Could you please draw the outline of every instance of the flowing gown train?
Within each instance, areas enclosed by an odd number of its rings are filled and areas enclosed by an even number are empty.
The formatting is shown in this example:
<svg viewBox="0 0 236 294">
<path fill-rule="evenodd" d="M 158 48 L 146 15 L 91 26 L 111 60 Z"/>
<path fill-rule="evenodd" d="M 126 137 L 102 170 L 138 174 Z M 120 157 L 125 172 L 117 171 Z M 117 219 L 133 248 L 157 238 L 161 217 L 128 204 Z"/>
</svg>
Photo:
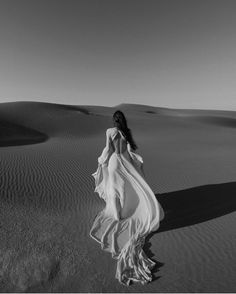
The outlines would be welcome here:
<svg viewBox="0 0 236 294">
<path fill-rule="evenodd" d="M 141 167 L 143 160 L 141 156 L 132 150 L 130 144 L 126 140 L 122 133 L 117 127 L 106 129 L 106 145 L 98 159 L 98 167 L 95 173 L 92 174 L 95 180 L 95 190 L 105 202 L 105 208 L 100 212 L 96 216 L 90 231 L 90 236 L 101 244 L 102 249 L 111 253 L 113 258 L 117 260 L 116 278 L 123 284 L 129 285 L 132 280 L 144 284 L 152 280 L 151 270 L 155 264 L 152 260 L 147 257 L 142 248 L 145 242 L 145 238 L 150 232 L 155 231 L 159 228 L 160 222 L 164 217 L 164 212 L 155 195 L 146 181 L 143 173 Z"/>
</svg>

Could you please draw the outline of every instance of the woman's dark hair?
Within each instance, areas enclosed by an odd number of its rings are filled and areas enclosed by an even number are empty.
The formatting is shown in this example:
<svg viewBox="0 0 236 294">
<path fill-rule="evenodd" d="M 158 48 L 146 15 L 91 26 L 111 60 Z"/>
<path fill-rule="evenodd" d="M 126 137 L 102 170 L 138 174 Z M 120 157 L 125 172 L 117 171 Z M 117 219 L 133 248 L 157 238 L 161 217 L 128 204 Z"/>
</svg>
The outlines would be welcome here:
<svg viewBox="0 0 236 294">
<path fill-rule="evenodd" d="M 119 129 L 122 133 L 128 142 L 129 142 L 132 149 L 135 150 L 138 148 L 136 144 L 133 139 L 131 131 L 128 127 L 127 125 L 127 121 L 123 112 L 119 110 L 117 110 L 113 115 L 113 125 Z"/>
</svg>

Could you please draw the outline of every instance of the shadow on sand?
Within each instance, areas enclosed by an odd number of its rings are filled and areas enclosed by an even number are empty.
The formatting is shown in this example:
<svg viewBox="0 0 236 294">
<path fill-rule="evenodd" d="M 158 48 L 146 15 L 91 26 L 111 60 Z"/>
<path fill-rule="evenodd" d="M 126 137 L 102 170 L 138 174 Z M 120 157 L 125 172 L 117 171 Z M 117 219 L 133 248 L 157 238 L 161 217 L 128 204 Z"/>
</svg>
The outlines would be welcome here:
<svg viewBox="0 0 236 294">
<path fill-rule="evenodd" d="M 155 261 L 157 265 L 152 269 L 153 274 L 158 271 L 163 264 L 153 258 L 154 254 L 150 250 L 151 245 L 150 240 L 152 236 L 160 232 L 171 230 L 192 225 L 213 219 L 235 211 L 236 209 L 236 182 L 231 182 L 227 183 L 206 185 L 178 191 L 161 194 L 155 194 L 165 213 L 165 218 L 160 222 L 160 227 L 157 231 L 153 232 L 147 236 L 145 244 L 143 248 L 148 257 Z M 153 277 L 153 281 L 160 277 Z"/>
</svg>

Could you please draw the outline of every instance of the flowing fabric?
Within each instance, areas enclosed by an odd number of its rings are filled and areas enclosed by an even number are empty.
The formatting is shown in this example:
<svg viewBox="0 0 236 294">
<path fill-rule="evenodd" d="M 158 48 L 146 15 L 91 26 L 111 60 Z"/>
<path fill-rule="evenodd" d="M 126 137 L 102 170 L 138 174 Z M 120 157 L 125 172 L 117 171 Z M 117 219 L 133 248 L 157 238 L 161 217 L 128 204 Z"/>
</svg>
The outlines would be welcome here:
<svg viewBox="0 0 236 294">
<path fill-rule="evenodd" d="M 133 151 L 120 130 L 115 127 L 106 130 L 106 145 L 101 155 L 98 159 L 98 167 L 95 173 L 92 174 L 95 180 L 95 190 L 105 202 L 105 207 L 95 218 L 90 233 L 91 237 L 101 244 L 102 249 L 111 253 L 113 258 L 117 260 L 116 278 L 123 284 L 129 285 L 132 280 L 144 284 L 152 280 L 151 270 L 155 264 L 152 260 L 147 257 L 142 248 L 146 237 L 150 232 L 155 231 L 159 228 L 160 222 L 164 217 L 164 212 L 155 195 L 146 181 L 141 167 L 143 163 L 143 159 L 140 155 Z M 122 150 L 122 153 L 117 153 L 117 149 Z"/>
</svg>

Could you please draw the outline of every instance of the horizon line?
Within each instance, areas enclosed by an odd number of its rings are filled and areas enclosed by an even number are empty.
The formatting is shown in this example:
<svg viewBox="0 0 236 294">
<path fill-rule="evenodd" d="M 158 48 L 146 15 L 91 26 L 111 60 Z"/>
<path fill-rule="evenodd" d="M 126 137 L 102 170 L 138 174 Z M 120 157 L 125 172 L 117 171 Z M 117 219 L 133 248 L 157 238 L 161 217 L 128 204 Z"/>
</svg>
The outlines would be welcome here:
<svg viewBox="0 0 236 294">
<path fill-rule="evenodd" d="M 0 104 L 9 103 L 27 102 L 34 103 L 39 103 L 56 104 L 61 105 L 80 106 L 90 106 L 99 107 L 116 108 L 123 105 L 145 106 L 147 107 L 158 108 L 166 109 L 181 110 L 191 110 L 210 111 L 223 111 L 236 112 L 236 108 L 235 110 L 216 108 L 180 108 L 165 106 L 157 106 L 148 104 L 136 103 L 131 103 L 125 102 L 117 104 L 112 106 L 108 105 L 86 104 L 76 104 L 66 103 L 54 102 L 35 100 L 12 100 L 14 101 L 10 101 L 4 102 L 0 101 Z"/>
</svg>

